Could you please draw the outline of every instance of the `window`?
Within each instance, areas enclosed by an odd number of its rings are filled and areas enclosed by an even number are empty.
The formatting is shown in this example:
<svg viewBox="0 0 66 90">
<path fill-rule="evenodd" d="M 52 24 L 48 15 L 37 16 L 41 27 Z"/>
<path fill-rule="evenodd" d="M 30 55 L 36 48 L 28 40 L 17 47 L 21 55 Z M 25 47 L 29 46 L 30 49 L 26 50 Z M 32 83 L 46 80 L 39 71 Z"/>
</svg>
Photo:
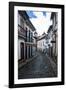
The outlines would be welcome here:
<svg viewBox="0 0 66 90">
<path fill-rule="evenodd" d="M 26 42 L 27 40 L 27 26 L 26 28 Z"/>
<path fill-rule="evenodd" d="M 33 42 L 33 34 L 30 30 L 30 42 Z"/>
<path fill-rule="evenodd" d="M 30 32 L 31 31 L 27 30 L 27 40 L 29 43 L 30 36 Z"/>
<path fill-rule="evenodd" d="M 31 42 L 33 42 L 33 33 L 31 31 Z"/>
<path fill-rule="evenodd" d="M 44 45 L 44 40 L 43 42 L 43 47 Z"/>
<path fill-rule="evenodd" d="M 23 17 L 20 17 L 20 21 L 19 25 L 23 28 L 24 28 L 24 22 L 22 18 Z"/>
</svg>

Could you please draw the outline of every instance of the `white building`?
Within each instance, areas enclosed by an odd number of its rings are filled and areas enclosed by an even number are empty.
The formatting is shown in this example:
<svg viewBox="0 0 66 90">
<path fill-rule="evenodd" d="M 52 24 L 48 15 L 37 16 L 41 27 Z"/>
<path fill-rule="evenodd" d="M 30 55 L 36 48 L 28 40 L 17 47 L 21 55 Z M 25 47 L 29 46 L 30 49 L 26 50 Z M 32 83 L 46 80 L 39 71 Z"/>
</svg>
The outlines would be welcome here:
<svg viewBox="0 0 66 90">
<path fill-rule="evenodd" d="M 52 40 L 53 36 L 52 38 L 53 34 L 52 25 L 51 25 L 48 30 L 47 32 L 47 36 L 45 37 L 47 37 L 46 41 L 47 41 L 48 48 L 47 53 L 48 51 L 49 56 L 52 56 Z"/>
<path fill-rule="evenodd" d="M 53 43 L 52 41 L 53 53 L 53 58 L 54 56 L 56 60 L 57 59 L 58 53 L 58 16 L 57 12 L 52 12 L 51 16 L 52 24 L 53 34 L 52 39 Z"/>
<path fill-rule="evenodd" d="M 43 34 L 42 35 L 38 37 L 37 44 L 37 49 L 38 51 L 42 51 L 43 52 L 47 47 L 48 49 L 45 37 L 47 35 L 45 33 Z"/>
<path fill-rule="evenodd" d="M 33 44 L 34 42 L 33 50 L 33 54 L 34 56 L 37 50 L 37 37 L 38 35 L 36 31 L 34 31 L 33 36 Z"/>
<path fill-rule="evenodd" d="M 33 46 L 35 46 L 35 44 L 33 42 L 33 33 L 35 30 L 35 29 L 31 22 L 30 21 L 28 16 L 26 12 L 24 11 L 18 11 L 18 60 L 20 60 L 24 61 L 29 58 L 32 57 L 32 52 L 33 48 L 32 50 Z"/>
</svg>

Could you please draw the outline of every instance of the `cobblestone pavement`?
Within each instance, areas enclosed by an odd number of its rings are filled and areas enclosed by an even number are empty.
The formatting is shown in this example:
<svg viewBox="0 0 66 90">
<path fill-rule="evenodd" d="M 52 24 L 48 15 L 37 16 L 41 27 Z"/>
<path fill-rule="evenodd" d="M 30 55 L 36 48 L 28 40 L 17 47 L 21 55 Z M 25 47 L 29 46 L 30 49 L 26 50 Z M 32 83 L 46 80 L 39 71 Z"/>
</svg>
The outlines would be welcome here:
<svg viewBox="0 0 66 90">
<path fill-rule="evenodd" d="M 39 52 L 37 54 L 39 55 L 33 60 L 28 63 L 24 66 L 18 70 L 18 78 L 21 79 L 35 78 L 45 78 L 48 77 L 46 78 L 51 77 L 55 77 L 58 75 L 56 74 L 55 73 L 48 58 L 47 57 L 47 56 Z"/>
</svg>

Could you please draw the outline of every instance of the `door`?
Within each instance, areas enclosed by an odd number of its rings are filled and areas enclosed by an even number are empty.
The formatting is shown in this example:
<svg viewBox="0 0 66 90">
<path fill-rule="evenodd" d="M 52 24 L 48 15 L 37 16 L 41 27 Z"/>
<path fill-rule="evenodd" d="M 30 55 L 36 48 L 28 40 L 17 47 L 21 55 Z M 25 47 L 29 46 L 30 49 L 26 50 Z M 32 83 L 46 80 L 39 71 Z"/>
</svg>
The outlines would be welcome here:
<svg viewBox="0 0 66 90">
<path fill-rule="evenodd" d="M 27 59 L 27 44 L 25 47 L 25 59 Z"/>
<path fill-rule="evenodd" d="M 24 43 L 21 43 L 21 59 L 24 59 Z"/>
<path fill-rule="evenodd" d="M 29 47 L 29 51 L 28 49 L 29 57 L 29 59 L 31 55 L 30 54 L 30 45 Z"/>
</svg>

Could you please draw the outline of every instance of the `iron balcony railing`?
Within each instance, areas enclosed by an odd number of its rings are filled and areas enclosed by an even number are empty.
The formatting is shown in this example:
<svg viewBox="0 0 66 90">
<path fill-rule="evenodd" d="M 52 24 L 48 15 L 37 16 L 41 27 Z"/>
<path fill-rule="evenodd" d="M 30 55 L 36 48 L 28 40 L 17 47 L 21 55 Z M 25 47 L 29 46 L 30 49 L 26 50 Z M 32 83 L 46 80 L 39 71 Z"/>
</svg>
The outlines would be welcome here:
<svg viewBox="0 0 66 90">
<path fill-rule="evenodd" d="M 26 38 L 26 30 L 19 25 L 18 26 L 18 35 L 22 37 Z"/>
<path fill-rule="evenodd" d="M 18 36 L 24 38 L 26 42 L 33 42 L 33 35 L 32 38 L 29 34 L 27 37 L 27 31 L 19 25 L 18 26 Z"/>
</svg>

